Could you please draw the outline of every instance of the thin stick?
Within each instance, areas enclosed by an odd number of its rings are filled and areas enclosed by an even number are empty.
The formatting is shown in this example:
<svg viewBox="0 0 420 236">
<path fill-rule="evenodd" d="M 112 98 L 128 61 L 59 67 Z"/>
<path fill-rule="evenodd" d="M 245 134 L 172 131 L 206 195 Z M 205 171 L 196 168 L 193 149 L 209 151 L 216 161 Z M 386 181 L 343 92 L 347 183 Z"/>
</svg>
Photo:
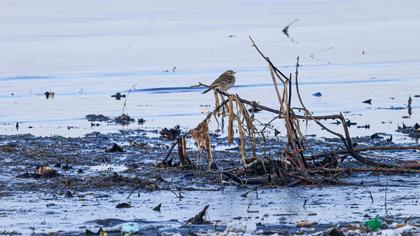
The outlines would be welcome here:
<svg viewBox="0 0 420 236">
<path fill-rule="evenodd" d="M 174 148 L 178 143 L 178 141 L 175 141 L 172 145 L 169 151 L 162 162 L 165 163 L 166 163 L 167 160 Z"/>
<path fill-rule="evenodd" d="M 128 116 L 127 101 L 128 97 L 133 89 L 134 89 L 137 84 L 136 82 L 134 85 L 132 85 L 127 94 L 125 97 L 122 110 L 122 114 L 126 114 L 124 113 L 125 111 L 127 116 Z"/>
<path fill-rule="evenodd" d="M 275 66 L 260 50 L 250 35 L 249 37 L 252 43 L 252 45 L 264 59 L 265 60 L 272 66 L 274 70 L 278 73 L 286 80 L 288 79 L 286 75 L 285 75 L 278 69 Z M 284 82 L 283 80 L 282 82 Z"/>
<path fill-rule="evenodd" d="M 388 216 L 387 201 L 387 196 L 388 188 L 389 180 L 387 176 L 387 178 L 385 192 L 384 202 L 385 212 L 386 216 Z"/>
<path fill-rule="evenodd" d="M 352 149 L 356 152 L 370 151 L 393 150 L 420 150 L 420 146 L 368 146 L 370 147 L 364 147 L 356 148 Z M 347 150 L 337 150 L 339 151 L 334 151 L 321 153 L 313 155 L 307 158 L 313 160 L 318 158 L 327 156 L 331 155 L 340 154 L 347 154 L 350 152 Z"/>
<path fill-rule="evenodd" d="M 318 167 L 320 168 L 316 168 L 310 169 L 310 172 L 315 173 L 342 172 L 348 173 L 357 172 L 374 172 L 393 173 L 420 173 L 420 170 L 405 168 L 384 168 L 380 167 L 370 168 L 330 168 Z"/>
</svg>

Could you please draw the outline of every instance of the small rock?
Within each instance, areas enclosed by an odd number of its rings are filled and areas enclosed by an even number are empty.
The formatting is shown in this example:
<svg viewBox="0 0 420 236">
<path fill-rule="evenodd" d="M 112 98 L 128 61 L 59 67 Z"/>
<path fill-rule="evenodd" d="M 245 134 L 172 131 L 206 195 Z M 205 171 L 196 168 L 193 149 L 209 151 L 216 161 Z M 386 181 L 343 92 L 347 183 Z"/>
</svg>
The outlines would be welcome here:
<svg viewBox="0 0 420 236">
<path fill-rule="evenodd" d="M 139 125 L 143 125 L 145 122 L 146 121 L 142 118 L 139 118 L 137 121 L 137 122 Z"/>
<path fill-rule="evenodd" d="M 119 99 L 124 98 L 127 96 L 125 94 L 121 94 L 120 92 L 115 93 L 117 94 L 112 95 L 110 96 L 117 99 L 115 100 L 121 100 Z"/>
<path fill-rule="evenodd" d="M 371 139 L 381 139 L 381 135 L 380 137 L 379 133 L 375 133 L 371 135 L 370 138 Z"/>
<path fill-rule="evenodd" d="M 72 191 L 66 191 L 65 196 L 67 198 L 72 198 L 75 196 L 70 192 Z"/>
<path fill-rule="evenodd" d="M 101 114 L 98 115 L 94 114 L 89 114 L 85 117 L 88 121 L 93 122 L 105 122 L 110 120 L 110 118 Z"/>
<path fill-rule="evenodd" d="M 26 172 L 23 174 L 17 175 L 16 178 L 28 178 L 37 177 L 37 175 L 30 174 L 27 172 Z"/>
<path fill-rule="evenodd" d="M 70 166 L 66 164 L 67 165 L 63 165 L 61 168 L 66 171 L 67 171 L 73 168 L 73 167 Z"/>
<path fill-rule="evenodd" d="M 120 203 L 118 204 L 117 204 L 116 208 L 130 208 L 133 206 L 131 204 L 127 203 Z"/>
<path fill-rule="evenodd" d="M 322 95 L 322 93 L 321 92 L 317 92 L 313 94 L 312 95 L 316 97 L 321 97 Z"/>
<path fill-rule="evenodd" d="M 55 95 L 55 93 L 51 91 L 46 91 L 44 94 L 47 100 L 48 99 L 50 98 L 53 99 Z"/>
<path fill-rule="evenodd" d="M 371 105 L 372 103 L 372 99 L 369 99 L 364 101 L 361 103 L 365 103 Z"/>
<path fill-rule="evenodd" d="M 123 148 L 117 144 L 115 142 L 112 147 L 110 149 L 106 149 L 106 152 L 123 152 Z"/>
<path fill-rule="evenodd" d="M 161 210 L 161 206 L 162 204 L 161 203 L 159 204 L 152 209 L 155 211 L 156 211 L 160 212 Z"/>
</svg>

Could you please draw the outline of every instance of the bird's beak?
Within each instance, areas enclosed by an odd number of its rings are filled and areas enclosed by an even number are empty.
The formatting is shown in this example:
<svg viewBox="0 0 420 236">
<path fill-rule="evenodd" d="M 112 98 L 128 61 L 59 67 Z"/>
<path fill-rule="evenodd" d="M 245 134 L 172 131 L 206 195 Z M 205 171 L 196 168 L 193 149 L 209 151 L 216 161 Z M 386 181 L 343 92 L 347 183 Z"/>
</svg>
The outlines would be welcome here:
<svg viewBox="0 0 420 236">
<path fill-rule="evenodd" d="M 233 74 L 236 74 L 238 72 L 233 71 Z"/>
</svg>

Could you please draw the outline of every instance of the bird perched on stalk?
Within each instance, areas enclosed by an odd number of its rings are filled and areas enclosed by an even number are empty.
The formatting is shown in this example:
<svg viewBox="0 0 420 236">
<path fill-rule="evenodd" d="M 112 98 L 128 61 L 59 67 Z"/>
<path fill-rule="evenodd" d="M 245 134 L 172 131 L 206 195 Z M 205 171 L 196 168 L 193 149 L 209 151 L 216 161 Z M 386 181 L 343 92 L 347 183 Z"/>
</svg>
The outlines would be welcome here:
<svg viewBox="0 0 420 236">
<path fill-rule="evenodd" d="M 218 89 L 224 91 L 226 91 L 233 87 L 235 83 L 235 74 L 236 72 L 232 70 L 228 70 L 222 74 L 211 84 L 209 86 L 207 90 L 203 92 L 203 94 L 206 93 L 211 90 Z"/>
</svg>

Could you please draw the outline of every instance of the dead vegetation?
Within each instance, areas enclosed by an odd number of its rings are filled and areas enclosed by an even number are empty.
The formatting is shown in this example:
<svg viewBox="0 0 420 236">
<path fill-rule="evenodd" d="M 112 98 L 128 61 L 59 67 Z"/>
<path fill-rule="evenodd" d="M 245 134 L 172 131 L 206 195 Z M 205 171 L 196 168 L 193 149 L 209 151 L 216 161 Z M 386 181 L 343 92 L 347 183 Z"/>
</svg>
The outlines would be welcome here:
<svg viewBox="0 0 420 236">
<path fill-rule="evenodd" d="M 229 180 L 241 185 L 252 184 L 271 186 L 285 186 L 323 184 L 346 184 L 338 179 L 342 174 L 357 172 L 419 173 L 420 162 L 414 162 L 396 165 L 378 161 L 361 153 L 371 150 L 382 151 L 394 149 L 410 149 L 419 150 L 419 147 L 393 146 L 381 146 L 356 148 L 350 135 L 345 117 L 341 113 L 331 115 L 315 116 L 304 103 L 299 88 L 299 59 L 298 57 L 294 74 L 284 75 L 261 51 L 250 36 L 251 44 L 268 64 L 273 86 L 278 102 L 278 108 L 271 108 L 242 98 L 237 94 L 232 94 L 215 89 L 215 109 L 206 116 L 204 120 L 186 134 L 180 135 L 163 161 L 158 163 L 159 167 L 173 166 L 172 159 L 168 158 L 174 147 L 178 146 L 179 163 L 175 166 L 183 168 L 194 167 L 187 154 L 185 138 L 192 138 L 197 146 L 197 151 L 201 158 L 204 150 L 208 165 L 208 170 L 212 170 L 213 157 L 212 153 L 211 136 L 209 129 L 209 123 L 213 118 L 221 129 L 225 129 L 225 116 L 228 120 L 226 140 L 229 144 L 233 143 L 235 136 L 239 141 L 239 148 L 241 159 L 241 165 L 231 169 L 221 171 L 222 178 Z M 307 143 L 301 129 L 302 124 L 306 124 L 313 122 L 327 132 L 340 139 L 343 147 L 330 152 L 306 155 Z M 256 147 L 263 147 L 266 139 L 264 131 L 274 120 L 281 120 L 284 126 L 277 129 L 284 129 L 287 142 L 278 156 L 270 156 L 265 153 L 257 154 Z M 257 128 L 256 123 L 260 122 L 254 118 L 253 110 L 269 112 L 273 114 L 273 119 L 261 129 Z M 361 167 L 351 168 L 340 166 L 339 159 L 349 155 L 358 162 Z M 342 132 L 334 131 L 321 122 L 326 120 L 333 120 L 342 125 Z M 292 97 L 296 96 L 299 104 L 292 104 Z M 207 86 L 200 82 L 199 86 Z"/>
</svg>

